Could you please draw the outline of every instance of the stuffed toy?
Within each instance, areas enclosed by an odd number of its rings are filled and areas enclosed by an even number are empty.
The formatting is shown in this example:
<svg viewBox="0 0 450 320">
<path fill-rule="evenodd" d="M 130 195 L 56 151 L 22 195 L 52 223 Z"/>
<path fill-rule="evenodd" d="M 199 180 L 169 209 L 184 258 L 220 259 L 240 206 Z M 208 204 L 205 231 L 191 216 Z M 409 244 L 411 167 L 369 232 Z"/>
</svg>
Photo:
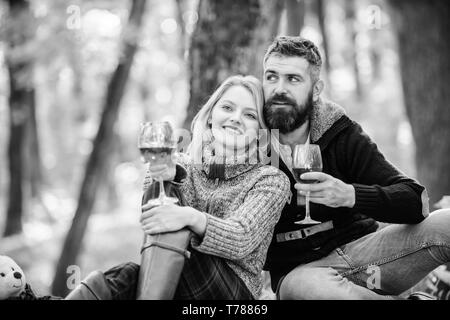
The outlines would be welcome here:
<svg viewBox="0 0 450 320">
<path fill-rule="evenodd" d="M 46 296 L 40 297 L 36 296 L 29 285 L 26 282 L 26 278 L 23 271 L 17 264 L 14 260 L 7 256 L 0 255 L 0 300 L 43 300 L 54 299 L 55 297 Z"/>
<path fill-rule="evenodd" d="M 24 274 L 21 268 L 17 264 L 14 260 L 7 256 L 0 256 L 0 300 L 4 300 L 10 298 L 18 297 L 25 291 L 26 283 L 26 279 Z"/>
<path fill-rule="evenodd" d="M 23 271 L 14 260 L 7 256 L 0 255 L 0 300 L 62 300 L 62 297 L 54 296 L 39 296 L 34 293 L 30 285 L 26 283 L 26 278 Z M 113 268 L 105 274 L 97 270 L 92 272 L 64 299 L 69 300 L 110 300 L 112 299 L 108 282 L 117 283 L 115 269 Z"/>
</svg>

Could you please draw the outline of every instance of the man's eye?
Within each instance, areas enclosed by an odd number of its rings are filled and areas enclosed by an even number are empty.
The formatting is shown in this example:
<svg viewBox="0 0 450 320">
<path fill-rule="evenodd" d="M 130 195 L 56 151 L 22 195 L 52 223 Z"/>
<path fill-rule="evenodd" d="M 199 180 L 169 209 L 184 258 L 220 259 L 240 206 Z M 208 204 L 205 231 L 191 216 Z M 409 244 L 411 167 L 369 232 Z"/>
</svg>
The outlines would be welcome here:
<svg viewBox="0 0 450 320">
<path fill-rule="evenodd" d="M 289 81 L 292 82 L 296 83 L 301 81 L 299 78 L 295 77 L 291 77 L 290 76 Z"/>
<path fill-rule="evenodd" d="M 272 74 L 268 74 L 267 76 L 266 74 L 266 80 L 272 81 L 277 79 L 277 78 L 276 76 Z"/>
<path fill-rule="evenodd" d="M 1 278 L 2 277 L 5 277 L 5 274 L 4 273 L 0 273 Z"/>
</svg>

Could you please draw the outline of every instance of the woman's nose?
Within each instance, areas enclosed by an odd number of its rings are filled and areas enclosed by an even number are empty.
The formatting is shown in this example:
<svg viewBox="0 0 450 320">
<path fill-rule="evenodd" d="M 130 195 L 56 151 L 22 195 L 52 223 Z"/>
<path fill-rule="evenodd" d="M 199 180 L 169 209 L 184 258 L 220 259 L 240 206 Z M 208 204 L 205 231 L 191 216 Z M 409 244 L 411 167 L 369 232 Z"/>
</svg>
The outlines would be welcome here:
<svg viewBox="0 0 450 320">
<path fill-rule="evenodd" d="M 241 113 L 239 112 L 234 112 L 231 116 L 230 121 L 241 124 Z"/>
<path fill-rule="evenodd" d="M 21 279 L 22 276 L 21 273 L 17 272 L 14 272 L 13 276 L 14 274 L 14 278 L 19 279 Z"/>
</svg>

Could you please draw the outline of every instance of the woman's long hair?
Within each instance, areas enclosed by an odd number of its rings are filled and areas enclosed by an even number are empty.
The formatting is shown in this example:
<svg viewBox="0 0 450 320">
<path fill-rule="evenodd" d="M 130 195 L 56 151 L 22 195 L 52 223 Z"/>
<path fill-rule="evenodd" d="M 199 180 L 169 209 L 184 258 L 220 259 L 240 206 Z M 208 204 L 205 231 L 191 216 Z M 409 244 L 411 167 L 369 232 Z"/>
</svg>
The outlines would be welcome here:
<svg viewBox="0 0 450 320">
<path fill-rule="evenodd" d="M 210 97 L 194 118 L 191 125 L 192 140 L 186 151 L 194 161 L 195 164 L 201 164 L 202 160 L 202 152 L 203 142 L 211 138 L 211 128 L 208 122 L 211 118 L 211 114 L 214 107 L 218 101 L 231 86 L 241 86 L 247 89 L 251 94 L 254 100 L 257 110 L 258 120 L 261 121 L 264 100 L 261 82 L 256 78 L 252 76 L 245 76 L 235 75 L 237 76 L 232 76 L 226 79 Z M 262 159 L 260 154 L 258 159 Z"/>
</svg>

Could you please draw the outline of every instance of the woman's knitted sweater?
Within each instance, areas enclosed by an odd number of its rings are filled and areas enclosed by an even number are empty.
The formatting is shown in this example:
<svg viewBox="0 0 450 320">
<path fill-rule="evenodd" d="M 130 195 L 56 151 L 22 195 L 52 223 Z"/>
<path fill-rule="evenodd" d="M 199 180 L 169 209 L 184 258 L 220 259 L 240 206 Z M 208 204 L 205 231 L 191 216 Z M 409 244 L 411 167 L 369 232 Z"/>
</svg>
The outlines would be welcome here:
<svg viewBox="0 0 450 320">
<path fill-rule="evenodd" d="M 208 177 L 212 158 L 207 158 L 202 165 L 194 165 L 188 156 L 181 156 L 179 161 L 186 169 L 187 175 L 180 188 L 188 205 L 198 210 L 206 213 L 207 219 L 206 230 L 203 238 L 194 237 L 191 242 L 192 248 L 204 253 L 224 258 L 229 266 L 244 282 L 255 298 L 259 297 L 262 287 L 261 273 L 266 257 L 267 250 L 273 234 L 274 227 L 290 194 L 290 184 L 286 175 L 276 168 L 260 164 L 246 164 L 226 165 L 223 179 L 212 179 Z M 147 176 L 144 187 L 149 184 L 149 176 Z"/>
</svg>

